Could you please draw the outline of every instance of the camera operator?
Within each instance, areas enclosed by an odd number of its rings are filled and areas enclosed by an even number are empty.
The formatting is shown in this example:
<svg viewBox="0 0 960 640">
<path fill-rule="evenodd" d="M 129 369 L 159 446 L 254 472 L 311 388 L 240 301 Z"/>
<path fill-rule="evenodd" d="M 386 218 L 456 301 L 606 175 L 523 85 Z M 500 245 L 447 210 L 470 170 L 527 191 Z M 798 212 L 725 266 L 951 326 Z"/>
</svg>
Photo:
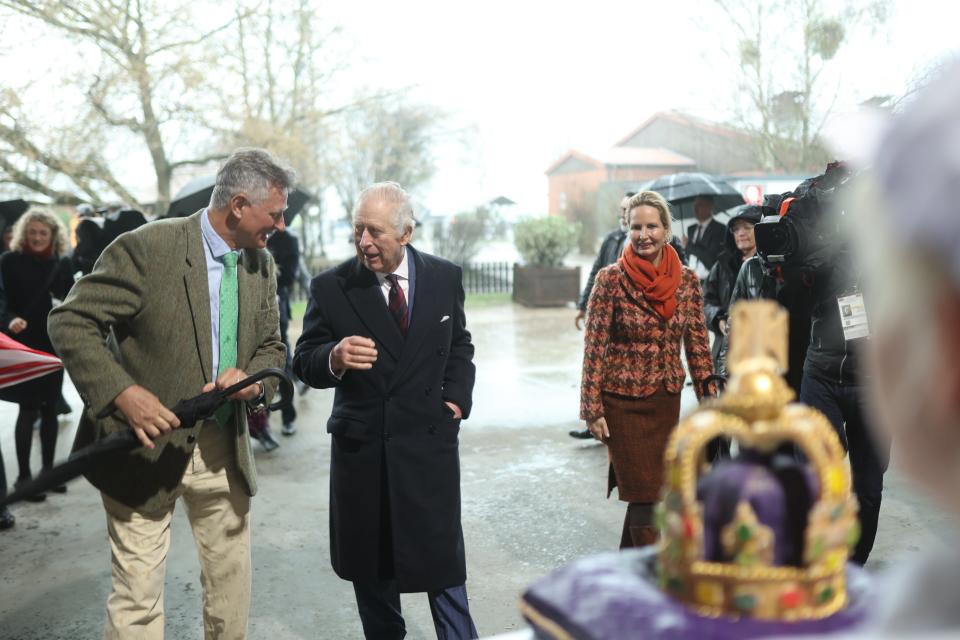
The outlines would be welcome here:
<svg viewBox="0 0 960 640">
<path fill-rule="evenodd" d="M 800 401 L 822 411 L 833 425 L 849 455 L 854 488 L 859 504 L 860 537 L 851 559 L 861 565 L 865 563 L 873 546 L 877 530 L 883 485 L 883 476 L 888 464 L 889 447 L 880 448 L 871 438 L 864 412 L 865 374 L 858 355 L 867 339 L 866 309 L 859 283 L 860 275 L 854 268 L 849 253 L 845 251 L 832 269 L 817 280 L 813 288 L 814 303 L 811 315 L 811 337 L 803 370 Z"/>
<path fill-rule="evenodd" d="M 724 248 L 711 269 L 703 285 L 703 292 L 705 319 L 709 330 L 714 333 L 712 352 L 715 374 L 726 375 L 725 359 L 728 348 L 729 318 L 729 305 L 734 286 L 743 263 L 757 253 L 753 228 L 762 216 L 762 208 L 755 205 L 746 205 L 728 220 Z"/>
<path fill-rule="evenodd" d="M 791 314 L 810 321 L 809 341 L 803 366 L 799 400 L 822 412 L 830 421 L 849 455 L 854 490 L 860 505 L 858 516 L 861 534 L 850 560 L 861 565 L 866 562 L 876 537 L 884 475 L 889 460 L 889 447 L 879 447 L 871 440 L 863 409 L 866 379 L 858 356 L 868 337 L 867 309 L 860 283 L 861 276 L 845 240 L 839 236 L 839 212 L 831 205 L 837 190 L 842 189 L 848 175 L 842 164 L 829 164 L 826 174 L 804 182 L 793 194 L 785 194 L 777 219 L 765 218 L 755 229 L 760 257 L 768 265 L 779 265 L 787 283 L 799 280 L 801 287 L 792 286 L 794 297 Z M 810 302 L 802 301 L 806 294 Z"/>
</svg>

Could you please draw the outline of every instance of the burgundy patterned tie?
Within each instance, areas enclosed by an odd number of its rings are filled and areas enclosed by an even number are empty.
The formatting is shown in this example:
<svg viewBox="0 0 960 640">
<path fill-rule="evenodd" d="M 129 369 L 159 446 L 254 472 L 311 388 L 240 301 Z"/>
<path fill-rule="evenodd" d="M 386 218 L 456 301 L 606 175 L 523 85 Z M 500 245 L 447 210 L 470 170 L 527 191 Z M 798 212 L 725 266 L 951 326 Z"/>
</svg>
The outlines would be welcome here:
<svg viewBox="0 0 960 640">
<path fill-rule="evenodd" d="M 395 274 L 391 274 L 386 276 L 391 286 L 389 294 L 388 305 L 389 310 L 396 321 L 403 336 L 406 337 L 408 329 L 408 306 L 402 289 L 399 283 L 399 277 Z"/>
</svg>

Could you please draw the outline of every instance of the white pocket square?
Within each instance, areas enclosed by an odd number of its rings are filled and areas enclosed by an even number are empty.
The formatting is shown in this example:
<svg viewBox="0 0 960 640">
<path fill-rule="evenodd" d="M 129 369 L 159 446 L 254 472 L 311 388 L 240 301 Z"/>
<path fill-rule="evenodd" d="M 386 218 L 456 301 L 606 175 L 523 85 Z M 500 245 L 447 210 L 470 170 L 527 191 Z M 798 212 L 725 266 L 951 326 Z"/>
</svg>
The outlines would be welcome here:
<svg viewBox="0 0 960 640">
<path fill-rule="evenodd" d="M 450 317 L 449 315 L 445 315 L 441 318 L 440 322 L 442 323 L 450 319 Z"/>
</svg>

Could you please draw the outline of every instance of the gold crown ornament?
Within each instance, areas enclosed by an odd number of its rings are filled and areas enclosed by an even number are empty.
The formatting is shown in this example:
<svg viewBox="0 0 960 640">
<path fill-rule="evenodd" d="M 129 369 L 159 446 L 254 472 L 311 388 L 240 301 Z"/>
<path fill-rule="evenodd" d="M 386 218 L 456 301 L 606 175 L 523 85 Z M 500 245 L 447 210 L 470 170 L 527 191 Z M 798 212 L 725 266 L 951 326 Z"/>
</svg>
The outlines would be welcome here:
<svg viewBox="0 0 960 640">
<path fill-rule="evenodd" d="M 846 606 L 845 566 L 850 550 L 859 538 L 857 507 L 844 450 L 829 421 L 819 411 L 791 401 L 794 395 L 779 373 L 787 367 L 787 314 L 773 301 L 738 302 L 732 309 L 729 360 L 730 381 L 721 397 L 707 402 L 679 423 L 669 440 L 665 454 L 665 482 L 656 514 L 661 533 L 658 551 L 658 578 L 663 591 L 701 615 L 780 621 L 810 620 L 830 616 Z M 787 505 L 766 496 L 774 511 L 800 510 L 779 522 L 763 522 L 757 512 L 759 503 L 730 484 L 730 469 L 738 468 L 755 486 L 757 477 L 778 496 L 777 472 L 768 465 L 783 450 L 801 453 L 805 461 L 790 457 L 794 477 L 804 477 L 808 501 Z M 748 462 L 727 461 L 727 483 L 714 483 L 712 496 L 722 496 L 712 503 L 702 500 L 725 463 L 709 464 L 705 459 L 707 445 L 716 437 L 733 439 Z M 776 560 L 775 548 L 785 545 L 790 531 L 793 538 L 791 561 Z M 715 513 L 714 504 L 724 505 L 725 521 L 705 524 L 704 511 Z M 705 537 L 710 539 L 712 556 L 705 554 Z"/>
</svg>

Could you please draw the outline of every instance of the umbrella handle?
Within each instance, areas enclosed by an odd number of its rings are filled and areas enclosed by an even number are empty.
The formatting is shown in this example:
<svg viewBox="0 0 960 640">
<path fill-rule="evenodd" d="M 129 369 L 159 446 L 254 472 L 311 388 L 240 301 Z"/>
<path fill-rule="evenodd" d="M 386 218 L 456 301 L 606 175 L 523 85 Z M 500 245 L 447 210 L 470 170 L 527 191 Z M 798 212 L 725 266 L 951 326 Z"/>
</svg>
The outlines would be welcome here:
<svg viewBox="0 0 960 640">
<path fill-rule="evenodd" d="M 224 402 L 231 395 L 255 383 L 270 377 L 278 377 L 279 384 L 283 391 L 279 396 L 282 398 L 284 394 L 292 396 L 293 390 L 293 384 L 286 372 L 277 368 L 266 368 L 222 390 L 213 390 L 207 393 L 216 395 L 220 403 Z M 116 408 L 111 404 L 97 415 L 97 419 L 102 419 L 116 412 Z M 279 399 L 269 406 L 267 410 L 274 411 L 279 410 L 282 405 L 282 399 Z"/>
<path fill-rule="evenodd" d="M 277 368 L 268 368 L 262 370 L 219 392 L 223 399 L 255 383 L 270 377 L 276 377 L 284 393 L 277 394 L 282 398 L 284 394 L 292 396 L 293 392 L 293 384 L 290 378 L 285 371 Z M 268 410 L 275 411 L 281 408 L 283 403 L 282 399 L 279 399 L 268 407 Z"/>
</svg>

